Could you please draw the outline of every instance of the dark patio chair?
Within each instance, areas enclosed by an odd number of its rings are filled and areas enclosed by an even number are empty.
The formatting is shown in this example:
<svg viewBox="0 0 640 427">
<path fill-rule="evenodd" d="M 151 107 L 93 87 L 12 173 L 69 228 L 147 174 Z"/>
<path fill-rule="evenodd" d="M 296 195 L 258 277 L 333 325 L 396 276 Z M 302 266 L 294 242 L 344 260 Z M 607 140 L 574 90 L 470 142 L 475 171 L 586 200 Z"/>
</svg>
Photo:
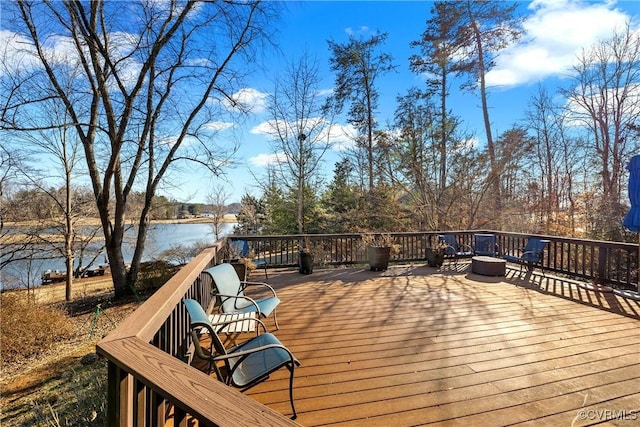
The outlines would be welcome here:
<svg viewBox="0 0 640 427">
<path fill-rule="evenodd" d="M 276 331 L 279 327 L 277 321 L 276 308 L 280 301 L 274 289 L 266 283 L 241 281 L 232 265 L 228 263 L 223 263 L 202 271 L 211 277 L 215 288 L 214 293 L 221 311 L 224 313 L 237 313 L 256 312 L 259 318 L 267 318 L 272 312 Z M 254 299 L 245 294 L 246 289 L 253 286 L 266 288 L 272 296 Z"/>
<path fill-rule="evenodd" d="M 230 253 L 232 257 L 246 258 L 251 258 L 251 262 L 256 265 L 257 268 L 263 268 L 265 273 L 265 278 L 268 279 L 267 267 L 268 265 L 267 260 L 263 258 L 251 257 L 252 253 L 249 244 L 246 240 L 229 240 L 228 245 L 229 245 Z"/>
<path fill-rule="evenodd" d="M 455 234 L 443 234 L 439 236 L 440 240 L 445 242 L 447 246 L 444 251 L 445 260 L 453 261 L 456 266 L 459 259 L 470 258 L 474 256 L 473 248 L 471 246 L 463 244 L 459 244 L 456 238 Z"/>
<path fill-rule="evenodd" d="M 509 262 L 520 264 L 520 271 L 522 271 L 523 265 L 527 267 L 528 271 L 533 271 L 536 266 L 539 266 L 544 276 L 544 269 L 542 263 L 544 255 L 544 251 L 550 240 L 547 240 L 536 237 L 530 237 L 527 242 L 524 248 L 519 251 L 519 254 L 504 254 L 503 258 Z"/>
<path fill-rule="evenodd" d="M 494 234 L 474 234 L 474 246 L 473 251 L 475 256 L 484 256 L 497 257 L 499 254 L 499 250 L 496 237 Z"/>
<path fill-rule="evenodd" d="M 190 332 L 198 358 L 208 361 L 208 375 L 214 368 L 218 380 L 226 384 L 240 389 L 244 391 L 256 385 L 269 378 L 270 374 L 283 367 L 287 368 L 290 372 L 289 387 L 289 396 L 293 414 L 292 419 L 297 417 L 293 396 L 293 383 L 295 366 L 300 366 L 300 363 L 286 347 L 272 333 L 263 333 L 229 349 L 225 348 L 208 316 L 198 301 L 191 299 L 184 299 L 183 302 L 189 314 L 190 320 Z M 200 340 L 201 334 L 206 331 L 209 335 L 211 342 L 206 352 Z"/>
</svg>

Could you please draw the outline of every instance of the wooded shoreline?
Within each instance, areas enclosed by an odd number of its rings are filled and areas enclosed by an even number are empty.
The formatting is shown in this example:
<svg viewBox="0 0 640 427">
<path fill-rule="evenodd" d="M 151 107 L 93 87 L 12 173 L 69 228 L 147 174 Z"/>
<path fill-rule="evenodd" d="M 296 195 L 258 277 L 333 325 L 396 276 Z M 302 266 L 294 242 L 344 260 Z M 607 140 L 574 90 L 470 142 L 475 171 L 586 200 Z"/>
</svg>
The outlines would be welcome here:
<svg viewBox="0 0 640 427">
<path fill-rule="evenodd" d="M 14 233 L 6 233 L 0 237 L 0 245 L 14 245 L 32 243 L 64 243 L 64 236 L 60 233 L 38 233 L 37 235 L 25 233 L 16 232 Z M 51 228 L 59 226 L 60 222 L 39 223 L 35 221 L 21 221 L 19 222 L 8 222 L 4 223 L 4 230 L 15 229 L 27 229 L 37 226 L 41 228 Z M 213 218 L 201 217 L 196 218 L 173 219 L 167 220 L 152 220 L 150 224 L 199 224 L 214 223 Z M 100 226 L 100 220 L 97 218 L 87 218 L 79 220 L 75 223 L 75 227 L 92 226 Z M 223 218 L 222 222 L 227 224 L 237 222 L 236 214 L 228 214 Z M 92 238 L 94 240 L 104 240 L 101 233 Z M 135 226 L 135 223 L 131 223 L 130 226 Z"/>
</svg>

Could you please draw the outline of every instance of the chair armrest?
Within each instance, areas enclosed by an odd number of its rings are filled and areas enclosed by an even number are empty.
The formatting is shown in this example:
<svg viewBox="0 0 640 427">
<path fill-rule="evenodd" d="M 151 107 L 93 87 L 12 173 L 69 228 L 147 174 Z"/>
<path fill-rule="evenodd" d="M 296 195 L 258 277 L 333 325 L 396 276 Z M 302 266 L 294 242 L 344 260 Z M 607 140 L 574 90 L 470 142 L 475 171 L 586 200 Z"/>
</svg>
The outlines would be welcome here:
<svg viewBox="0 0 640 427">
<path fill-rule="evenodd" d="M 455 247 L 452 246 L 447 244 L 447 246 L 443 248 L 443 254 L 446 256 L 455 256 L 457 252 L 455 248 Z"/>
<path fill-rule="evenodd" d="M 275 298 L 277 296 L 275 291 L 273 287 L 270 285 L 266 283 L 262 282 L 256 282 L 242 281 L 241 283 L 243 290 L 250 286 L 262 286 L 268 288 Z"/>
<path fill-rule="evenodd" d="M 459 247 L 460 245 L 461 252 L 473 252 L 474 250 L 472 246 L 465 244 L 460 244 Z"/>
<path fill-rule="evenodd" d="M 221 304 L 222 304 L 228 299 L 233 299 L 237 301 L 237 300 L 241 299 L 249 301 L 255 308 L 257 313 L 258 313 L 258 316 L 261 316 L 261 312 L 258 305 L 255 300 L 249 297 L 245 296 L 231 295 L 221 294 L 213 292 L 212 296 L 221 298 Z M 235 302 L 234 303 L 234 307 L 238 308 Z"/>
</svg>

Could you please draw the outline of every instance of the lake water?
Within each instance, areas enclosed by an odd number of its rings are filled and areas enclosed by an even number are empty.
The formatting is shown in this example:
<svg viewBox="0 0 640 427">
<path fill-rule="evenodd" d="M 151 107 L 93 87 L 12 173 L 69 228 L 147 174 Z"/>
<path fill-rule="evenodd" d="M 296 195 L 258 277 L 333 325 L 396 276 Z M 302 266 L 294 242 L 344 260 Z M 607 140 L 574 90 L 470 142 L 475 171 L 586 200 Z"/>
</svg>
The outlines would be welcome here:
<svg viewBox="0 0 640 427">
<path fill-rule="evenodd" d="M 143 255 L 143 261 L 155 259 L 164 251 L 176 246 L 189 247 L 197 243 L 203 242 L 212 244 L 215 240 L 212 224 L 204 223 L 179 223 L 177 224 L 152 224 L 149 229 L 145 246 L 145 251 Z M 10 286 L 17 281 L 22 283 L 25 288 L 27 282 L 32 286 L 39 285 L 42 272 L 49 270 L 65 270 L 64 258 L 60 258 L 29 262 L 21 261 L 9 264 L 0 274 L 0 289 Z M 132 243 L 123 245 L 123 254 L 127 263 L 133 256 L 133 244 L 137 229 L 133 228 L 127 231 L 125 240 Z M 220 237 L 231 234 L 236 223 L 225 223 Z M 106 263 L 106 254 L 102 253 L 91 267 L 95 267 L 99 264 Z M 85 266 L 94 255 L 85 254 L 84 258 Z"/>
</svg>

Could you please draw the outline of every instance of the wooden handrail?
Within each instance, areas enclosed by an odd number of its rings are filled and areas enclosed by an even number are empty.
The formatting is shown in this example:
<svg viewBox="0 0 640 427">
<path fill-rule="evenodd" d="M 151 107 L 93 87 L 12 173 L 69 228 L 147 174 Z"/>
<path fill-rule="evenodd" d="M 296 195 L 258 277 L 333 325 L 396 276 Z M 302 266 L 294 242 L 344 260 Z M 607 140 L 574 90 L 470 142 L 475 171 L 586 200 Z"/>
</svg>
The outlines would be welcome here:
<svg viewBox="0 0 640 427">
<path fill-rule="evenodd" d="M 100 348 L 101 354 L 117 364 L 119 369 L 128 370 L 136 382 L 142 383 L 133 395 L 138 396 L 146 394 L 147 388 L 172 403 L 173 425 L 181 425 L 187 414 L 199 421 L 200 425 L 235 426 L 253 427 L 259 425 L 281 426 L 286 425 L 296 425 L 282 415 L 229 387 L 198 370 L 151 345 L 135 337 L 131 337 L 101 343 Z M 126 420 L 136 420 L 143 414 L 134 414 Z M 167 419 L 163 419 L 154 425 L 164 425 Z M 126 421 L 124 425 L 133 425 L 137 423 Z M 123 425 L 123 418 L 119 418 L 118 424 Z M 116 425 L 110 421 L 109 425 Z"/>
<path fill-rule="evenodd" d="M 188 419 L 197 419 L 200 425 L 296 425 L 291 420 L 200 372 L 186 363 L 191 355 L 187 313 L 181 302 L 184 297 L 196 299 L 206 308 L 211 301 L 211 282 L 208 275 L 202 274 L 203 270 L 222 261 L 228 244 L 225 238 L 202 252 L 183 268 L 114 330 L 97 344 L 97 352 L 109 360 L 108 407 L 108 424 L 124 426 L 146 425 L 164 426 L 169 418 L 173 418 L 173 425 L 185 425 Z M 625 287 L 637 287 L 638 244 L 535 235 L 550 241 L 543 263 L 544 268 L 567 276 L 589 281 L 598 276 L 599 283 L 609 283 Z M 367 263 L 360 233 L 335 235 L 328 234 L 273 236 L 229 236 L 228 239 L 246 239 L 271 266 L 293 266 L 297 264 L 298 243 L 304 239 L 316 245 L 324 258 L 318 261 L 333 265 Z M 411 233 L 389 233 L 400 246 L 399 252 L 393 256 L 392 261 L 401 262 L 426 260 L 426 248 L 436 243 L 439 232 L 415 232 Z M 447 231 L 456 234 L 459 243 L 472 245 L 474 233 L 492 233 L 496 235 L 502 253 L 524 247 L 529 234 L 500 232 L 488 230 Z"/>
<path fill-rule="evenodd" d="M 445 232 L 455 234 L 459 242 L 472 246 L 474 233 L 491 233 L 497 236 L 500 248 L 503 253 L 523 247 L 528 237 L 533 236 L 550 240 L 543 262 L 545 268 L 556 273 L 575 279 L 593 281 L 596 275 L 599 282 L 629 288 L 637 287 L 638 277 L 638 243 L 613 242 L 521 233 L 510 233 L 491 230 L 454 230 Z M 266 236 L 256 235 L 236 235 L 228 236 L 229 240 L 238 239 L 247 240 L 250 244 L 271 267 L 292 267 L 297 265 L 298 259 L 297 251 L 299 242 L 305 241 L 319 250 L 314 255 L 317 263 L 328 265 L 364 264 L 367 262 L 361 234 L 355 233 L 339 234 L 273 235 Z M 400 247 L 399 251 L 391 257 L 391 262 L 403 262 L 424 261 L 426 257 L 426 247 L 435 243 L 441 231 L 433 232 L 409 232 L 389 233 Z"/>
<path fill-rule="evenodd" d="M 220 261 L 221 248 L 225 245 L 224 239 L 202 252 L 183 268 L 108 335 L 96 345 L 97 352 L 109 361 L 107 425 L 125 427 L 140 425 L 164 426 L 169 419 L 173 418 L 173 425 L 186 425 L 186 420 L 191 418 L 206 426 L 249 426 L 262 425 L 285 426 L 297 425 L 284 416 L 210 377 L 185 363 L 189 356 L 190 339 L 186 311 L 181 302 L 184 297 L 194 298 L 207 307 L 210 300 L 211 282 L 201 275 L 202 270 Z"/>
</svg>

